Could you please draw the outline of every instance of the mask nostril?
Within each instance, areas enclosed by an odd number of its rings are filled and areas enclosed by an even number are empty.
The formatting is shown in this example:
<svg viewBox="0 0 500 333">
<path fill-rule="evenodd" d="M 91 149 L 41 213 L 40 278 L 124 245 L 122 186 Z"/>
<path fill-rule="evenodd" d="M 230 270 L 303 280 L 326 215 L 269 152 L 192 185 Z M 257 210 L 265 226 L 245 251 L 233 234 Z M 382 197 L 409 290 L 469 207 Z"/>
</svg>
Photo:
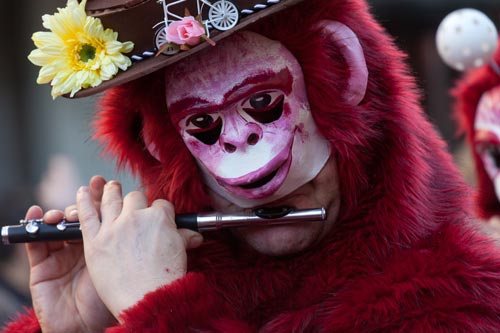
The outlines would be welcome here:
<svg viewBox="0 0 500 333">
<path fill-rule="evenodd" d="M 254 145 L 257 144 L 258 140 L 259 140 L 259 136 L 257 134 L 253 133 L 249 135 L 247 139 L 247 143 L 250 145 Z"/>
<path fill-rule="evenodd" d="M 232 153 L 236 151 L 236 146 L 233 145 L 229 143 L 224 143 L 224 147 L 227 152 Z"/>
</svg>

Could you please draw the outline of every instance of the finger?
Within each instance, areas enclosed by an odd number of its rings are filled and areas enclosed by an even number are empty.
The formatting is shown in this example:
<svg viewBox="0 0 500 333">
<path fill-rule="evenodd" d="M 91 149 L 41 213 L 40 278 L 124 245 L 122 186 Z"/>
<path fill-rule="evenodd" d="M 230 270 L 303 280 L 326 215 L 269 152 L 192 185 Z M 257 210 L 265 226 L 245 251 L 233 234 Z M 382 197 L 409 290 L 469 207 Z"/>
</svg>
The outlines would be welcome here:
<svg viewBox="0 0 500 333">
<path fill-rule="evenodd" d="M 44 214 L 43 218 L 43 222 L 46 224 L 55 224 L 59 223 L 65 219 L 64 214 L 62 211 L 58 210 L 49 210 Z M 49 253 L 53 251 L 56 251 L 64 247 L 64 242 L 60 241 L 50 241 L 52 242 L 47 242 L 47 248 Z"/>
<path fill-rule="evenodd" d="M 56 224 L 60 222 L 64 219 L 64 212 L 63 212 L 59 210 L 50 210 L 46 212 L 43 217 L 44 223 L 49 224 Z"/>
<path fill-rule="evenodd" d="M 100 176 L 93 176 L 90 181 L 89 185 L 93 199 L 96 204 L 96 207 L 100 207 L 100 203 L 102 198 L 104 187 L 106 183 L 106 181 L 104 177 Z"/>
<path fill-rule="evenodd" d="M 49 242 L 35 242 L 31 245 L 27 247 L 29 252 L 28 251 L 28 256 L 34 255 L 35 257 L 32 262 L 37 263 L 46 258 L 52 251 L 56 251 L 64 247 L 64 241 L 51 241 Z M 47 224 L 55 224 L 60 222 L 63 220 L 64 216 L 63 212 L 58 210 L 50 210 L 43 215 L 43 222 Z M 35 253 L 29 254 L 36 251 L 40 251 L 40 257 Z M 37 209 L 33 208 L 36 213 Z M 28 214 L 32 213 L 28 212 Z M 38 216 L 38 214 L 35 215 Z"/>
<path fill-rule="evenodd" d="M 49 210 L 44 214 L 43 219 L 44 223 L 47 224 L 55 224 L 59 223 L 64 220 L 65 217 L 63 212 L 59 210 Z M 55 251 L 56 251 L 64 247 L 64 242 L 60 241 L 50 241 L 52 242 L 47 242 L 47 248 L 49 253 Z"/>
<path fill-rule="evenodd" d="M 27 243 L 26 246 L 27 253 L 30 266 L 32 267 L 36 265 L 47 257 L 49 252 L 48 253 L 47 243 L 41 243 L 36 242 L 32 243 Z M 43 210 L 38 206 L 31 206 L 28 210 L 25 216 L 25 219 L 38 219 L 43 217 Z"/>
<path fill-rule="evenodd" d="M 110 181 L 104 186 L 103 191 L 100 209 L 103 224 L 114 221 L 120 214 L 122 210 L 123 203 L 122 192 L 122 188 L 120 182 L 112 180 Z"/>
<path fill-rule="evenodd" d="M 152 207 L 157 207 L 163 210 L 167 218 L 167 222 L 171 224 L 171 226 L 176 228 L 175 221 L 175 212 L 173 204 L 166 200 L 162 199 L 158 199 L 154 201 L 153 202 L 151 206 Z"/>
<path fill-rule="evenodd" d="M 65 243 L 71 246 L 78 245 L 82 245 L 83 243 L 83 239 L 75 239 L 71 240 L 66 240 Z"/>
<path fill-rule="evenodd" d="M 123 203 L 123 213 L 129 213 L 136 210 L 147 208 L 148 204 L 146 196 L 141 192 L 137 191 L 132 191 L 125 196 Z"/>
<path fill-rule="evenodd" d="M 195 231 L 187 229 L 178 229 L 178 232 L 184 240 L 186 248 L 187 249 L 192 249 L 197 248 L 202 245 L 203 241 L 203 236 L 199 233 Z"/>
<path fill-rule="evenodd" d="M 81 226 L 83 239 L 92 239 L 96 236 L 99 231 L 100 227 L 100 222 L 98 213 L 93 201 L 90 188 L 85 186 L 81 186 L 77 192 L 77 208 Z"/>
<path fill-rule="evenodd" d="M 65 219 L 70 222 L 78 221 L 78 212 L 76 204 L 74 204 L 67 207 L 66 207 L 64 211 Z"/>
<path fill-rule="evenodd" d="M 495 227 L 497 228 L 500 227 L 500 218 L 496 216 L 494 216 L 494 217 L 490 219 L 490 224 Z"/>
<path fill-rule="evenodd" d="M 203 236 L 199 233 L 195 231 L 187 229 L 178 229 L 178 232 L 183 239 L 186 249 L 193 249 L 199 247 L 203 242 Z M 157 207 L 163 210 L 167 218 L 167 222 L 171 224 L 171 226 L 176 228 L 175 221 L 175 212 L 174 207 L 171 203 L 166 200 L 161 199 L 157 199 L 152 203 L 151 207 Z"/>
</svg>

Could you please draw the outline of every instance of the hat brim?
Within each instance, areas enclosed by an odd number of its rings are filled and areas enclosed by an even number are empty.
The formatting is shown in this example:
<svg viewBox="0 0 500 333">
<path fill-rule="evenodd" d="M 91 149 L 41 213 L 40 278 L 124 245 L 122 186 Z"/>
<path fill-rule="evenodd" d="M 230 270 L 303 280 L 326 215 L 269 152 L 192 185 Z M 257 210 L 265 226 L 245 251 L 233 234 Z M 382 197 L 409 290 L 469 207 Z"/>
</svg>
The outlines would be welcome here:
<svg viewBox="0 0 500 333">
<path fill-rule="evenodd" d="M 136 62 L 126 71 L 120 71 L 116 76 L 109 80 L 102 82 L 99 86 L 82 89 L 75 94 L 72 98 L 80 98 L 94 95 L 116 86 L 121 85 L 149 74 L 166 67 L 208 47 L 213 47 L 207 43 L 202 43 L 187 51 L 180 52 L 171 56 L 160 54 L 156 56 Z M 242 29 L 266 17 L 281 11 L 305 0 L 282 0 L 281 2 L 259 12 L 248 16 L 244 18 L 231 30 L 220 32 L 214 32 L 210 39 L 216 42 L 221 40 Z M 70 97 L 68 94 L 63 97 Z"/>
</svg>

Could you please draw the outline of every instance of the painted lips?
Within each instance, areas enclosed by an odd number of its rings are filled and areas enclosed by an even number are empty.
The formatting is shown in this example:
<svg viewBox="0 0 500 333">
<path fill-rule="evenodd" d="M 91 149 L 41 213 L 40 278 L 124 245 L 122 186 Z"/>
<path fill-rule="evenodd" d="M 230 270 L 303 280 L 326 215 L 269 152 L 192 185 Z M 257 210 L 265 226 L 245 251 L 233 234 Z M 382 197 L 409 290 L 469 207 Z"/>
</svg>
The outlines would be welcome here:
<svg viewBox="0 0 500 333">
<path fill-rule="evenodd" d="M 263 186 L 273 179 L 274 177 L 277 173 L 279 169 L 276 169 L 276 170 L 270 173 L 269 175 L 265 176 L 257 181 L 250 183 L 242 185 L 240 185 L 241 188 L 246 189 L 250 189 L 257 188 Z"/>
<path fill-rule="evenodd" d="M 292 142 L 267 164 L 263 167 L 251 173 L 241 177 L 229 179 L 225 178 L 217 178 L 218 183 L 228 191 L 234 194 L 250 199 L 259 199 L 270 195 L 278 190 L 285 180 L 288 174 L 292 160 Z"/>
</svg>

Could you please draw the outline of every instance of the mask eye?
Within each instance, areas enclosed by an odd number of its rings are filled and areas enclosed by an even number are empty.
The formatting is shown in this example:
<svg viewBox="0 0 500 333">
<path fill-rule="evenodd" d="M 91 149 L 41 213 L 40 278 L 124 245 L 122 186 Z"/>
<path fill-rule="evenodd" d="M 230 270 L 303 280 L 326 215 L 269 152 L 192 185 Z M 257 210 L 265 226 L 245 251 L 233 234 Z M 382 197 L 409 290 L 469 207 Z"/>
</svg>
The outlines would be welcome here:
<svg viewBox="0 0 500 333">
<path fill-rule="evenodd" d="M 243 110 L 251 117 L 258 122 L 265 124 L 273 122 L 279 119 L 283 112 L 283 107 L 284 97 L 283 93 L 276 91 L 266 91 L 264 92 L 259 92 L 251 96 L 243 105 Z"/>
<path fill-rule="evenodd" d="M 250 97 L 249 102 L 252 107 L 253 108 L 257 110 L 261 110 L 266 108 L 271 103 L 272 99 L 270 94 L 265 92 L 264 92 L 253 95 L 254 96 Z"/>
<path fill-rule="evenodd" d="M 203 143 L 207 145 L 212 145 L 217 142 L 218 138 L 220 137 L 222 126 L 222 121 L 220 117 L 216 119 L 209 114 L 196 114 L 198 115 L 191 116 L 186 122 L 187 127 L 186 132 L 194 137 Z"/>
<path fill-rule="evenodd" d="M 193 125 L 199 128 L 207 128 L 209 127 L 213 124 L 214 120 L 212 116 L 208 114 L 199 114 L 189 118 L 187 121 L 188 126 L 192 124 Z"/>
</svg>

